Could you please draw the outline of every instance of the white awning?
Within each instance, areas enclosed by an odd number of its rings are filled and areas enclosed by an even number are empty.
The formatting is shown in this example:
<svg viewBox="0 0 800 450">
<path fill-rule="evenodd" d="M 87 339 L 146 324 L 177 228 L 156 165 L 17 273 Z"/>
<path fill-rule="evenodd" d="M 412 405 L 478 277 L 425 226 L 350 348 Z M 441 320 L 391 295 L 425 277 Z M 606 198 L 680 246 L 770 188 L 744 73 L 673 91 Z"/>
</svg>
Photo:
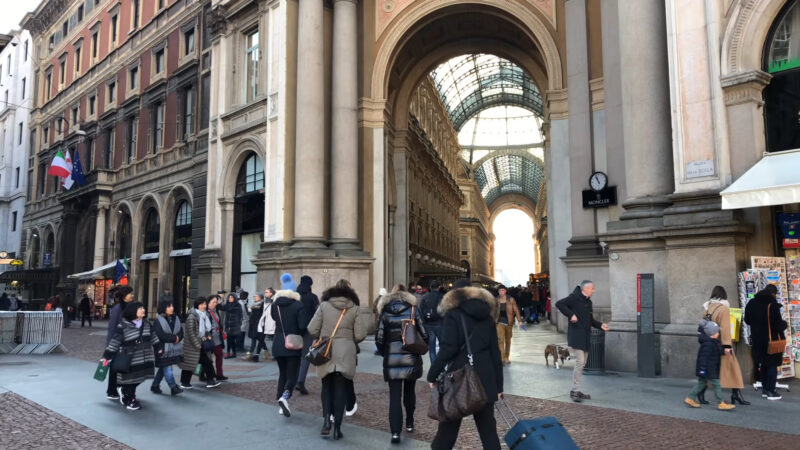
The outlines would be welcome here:
<svg viewBox="0 0 800 450">
<path fill-rule="evenodd" d="M 152 253 L 145 253 L 140 256 L 140 260 L 144 261 L 145 260 L 156 260 L 160 257 L 158 252 L 154 252 Z"/>
<path fill-rule="evenodd" d="M 115 269 L 118 260 L 116 260 L 107 264 L 89 271 L 68 275 L 67 278 L 74 279 L 102 279 L 107 278 L 103 275 L 105 271 Z"/>
<path fill-rule="evenodd" d="M 191 247 L 187 249 L 179 249 L 170 251 L 170 257 L 174 257 L 191 256 L 192 252 L 192 251 Z"/>
<path fill-rule="evenodd" d="M 756 164 L 727 188 L 720 193 L 722 200 L 722 209 L 734 209 L 800 203 L 800 149 L 788 151 L 771 153 L 767 154 Z"/>
</svg>

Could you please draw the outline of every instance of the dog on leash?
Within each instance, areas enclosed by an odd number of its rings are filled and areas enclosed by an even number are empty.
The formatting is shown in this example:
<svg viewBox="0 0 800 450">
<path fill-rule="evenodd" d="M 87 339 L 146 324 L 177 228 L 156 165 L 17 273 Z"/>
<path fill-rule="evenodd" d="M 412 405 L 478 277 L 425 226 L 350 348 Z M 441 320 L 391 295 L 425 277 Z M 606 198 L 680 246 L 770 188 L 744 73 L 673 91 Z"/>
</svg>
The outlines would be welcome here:
<svg viewBox="0 0 800 450">
<path fill-rule="evenodd" d="M 570 354 L 568 348 L 558 345 L 550 344 L 545 347 L 544 354 L 546 360 L 546 364 L 549 368 L 549 357 L 552 356 L 554 361 L 554 365 L 556 369 L 560 369 L 559 358 L 562 366 L 565 360 L 571 360 Z"/>
</svg>

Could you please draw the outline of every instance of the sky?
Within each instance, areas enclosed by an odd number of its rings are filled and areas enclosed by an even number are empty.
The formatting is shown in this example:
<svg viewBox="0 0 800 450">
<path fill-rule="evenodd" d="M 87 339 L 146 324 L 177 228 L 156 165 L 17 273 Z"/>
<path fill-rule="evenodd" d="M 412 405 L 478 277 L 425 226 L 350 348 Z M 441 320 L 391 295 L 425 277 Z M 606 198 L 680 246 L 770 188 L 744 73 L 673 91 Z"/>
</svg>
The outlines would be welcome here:
<svg viewBox="0 0 800 450">
<path fill-rule="evenodd" d="M 39 4 L 41 0 L 0 0 L 0 29 L 0 33 L 5 34 L 14 29 L 20 28 L 19 23 L 27 12 L 32 12 Z"/>
<path fill-rule="evenodd" d="M 493 232 L 495 236 L 495 279 L 506 285 L 524 285 L 528 280 L 528 275 L 537 271 L 534 267 L 534 257 L 533 238 L 534 230 L 532 221 L 526 213 L 517 209 L 510 209 L 500 213 L 495 220 L 493 227 Z"/>
</svg>

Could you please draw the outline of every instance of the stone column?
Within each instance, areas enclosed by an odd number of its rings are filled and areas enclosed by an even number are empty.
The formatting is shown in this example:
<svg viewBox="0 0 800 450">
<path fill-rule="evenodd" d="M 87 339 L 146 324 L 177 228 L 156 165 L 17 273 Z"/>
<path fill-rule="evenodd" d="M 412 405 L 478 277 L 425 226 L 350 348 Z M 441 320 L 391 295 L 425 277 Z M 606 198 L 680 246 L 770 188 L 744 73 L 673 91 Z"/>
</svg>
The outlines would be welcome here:
<svg viewBox="0 0 800 450">
<path fill-rule="evenodd" d="M 295 227 L 293 248 L 300 250 L 319 249 L 326 248 L 324 243 L 325 171 L 325 157 L 324 122 L 325 118 L 324 97 L 324 53 L 323 0 L 299 0 L 297 64 L 296 126 L 295 171 L 295 197 L 297 206 L 294 211 Z"/>
<path fill-rule="evenodd" d="M 361 249 L 358 240 L 358 101 L 357 82 L 358 78 L 357 17 L 357 0 L 335 0 L 333 17 L 332 84 L 331 203 L 331 247 L 339 252 L 346 251 L 357 252 Z"/>
<path fill-rule="evenodd" d="M 667 196 L 674 191 L 668 61 L 665 6 L 663 2 L 646 2 L 627 2 L 617 8 L 618 16 L 620 59 L 622 95 L 627 200 L 622 204 L 626 211 L 621 218 L 626 219 L 658 217 L 662 215 L 661 211 L 670 203 Z"/>
<path fill-rule="evenodd" d="M 97 210 L 95 238 L 93 268 L 98 268 L 105 264 L 105 259 L 104 255 L 106 246 L 106 226 L 107 212 L 109 209 L 109 204 L 99 204 Z"/>
</svg>

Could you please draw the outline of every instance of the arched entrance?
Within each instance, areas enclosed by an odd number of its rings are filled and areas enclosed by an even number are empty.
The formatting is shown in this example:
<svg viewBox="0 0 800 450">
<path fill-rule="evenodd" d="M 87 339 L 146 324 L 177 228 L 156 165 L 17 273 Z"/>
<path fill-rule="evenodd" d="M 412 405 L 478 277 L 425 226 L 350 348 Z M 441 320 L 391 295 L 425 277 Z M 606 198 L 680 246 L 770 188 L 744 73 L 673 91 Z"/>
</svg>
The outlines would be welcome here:
<svg viewBox="0 0 800 450">
<path fill-rule="evenodd" d="M 142 287 L 138 300 L 145 304 L 149 316 L 155 315 L 155 308 L 158 295 L 158 283 L 159 271 L 158 269 L 160 241 L 160 219 L 158 211 L 156 207 L 149 207 L 145 210 L 142 231 L 142 250 L 140 258 L 139 280 L 138 285 Z"/>
<path fill-rule="evenodd" d="M 245 158 L 240 168 L 236 179 L 235 192 L 235 200 L 233 224 L 233 251 L 231 281 L 232 287 L 239 286 L 247 292 L 256 292 L 258 288 L 256 283 L 257 277 L 257 269 L 251 260 L 257 253 L 263 240 L 264 226 L 265 197 L 264 192 L 264 167 L 261 159 L 255 152 L 251 152 Z"/>
<path fill-rule="evenodd" d="M 192 208 L 188 200 L 182 200 L 177 207 L 175 217 L 170 258 L 172 262 L 172 293 L 175 304 L 175 310 L 180 314 L 187 314 L 190 304 L 189 295 L 191 284 L 191 259 L 192 219 Z"/>
<path fill-rule="evenodd" d="M 535 259 L 534 223 L 531 217 L 520 209 L 514 208 L 508 208 L 499 213 L 492 221 L 492 233 L 495 237 L 494 246 L 494 279 L 499 282 L 508 286 L 523 285 L 527 283 L 529 274 L 538 272 Z"/>
<path fill-rule="evenodd" d="M 489 267 L 491 240 L 489 234 L 489 205 L 508 195 L 525 195 L 534 204 L 543 199 L 545 142 L 541 138 L 529 158 L 509 151 L 530 152 L 532 147 L 515 148 L 519 144 L 509 139 L 494 146 L 466 145 L 458 132 L 468 127 L 474 132 L 478 123 L 502 118 L 508 125 L 508 118 L 529 114 L 536 130 L 541 131 L 549 110 L 542 93 L 561 89 L 562 67 L 552 28 L 546 25 L 547 19 L 535 6 L 495 1 L 446 2 L 420 4 L 405 8 L 380 39 L 372 82 L 372 98 L 385 99 L 385 112 L 381 139 L 376 139 L 376 158 L 382 144 L 389 148 L 386 166 L 389 172 L 386 198 L 394 200 L 388 207 L 390 215 L 384 236 L 392 236 L 393 247 L 387 249 L 387 271 L 392 282 L 404 281 L 415 273 L 411 268 L 419 261 L 432 261 L 440 267 L 459 273 L 493 275 Z M 441 162 L 458 187 L 460 209 L 453 214 L 446 210 L 444 218 L 435 200 L 439 192 L 448 189 L 415 179 L 415 133 L 427 137 Z M 454 226 L 462 231 L 453 256 L 446 252 L 450 243 L 447 232 Z M 418 91 L 434 85 L 438 100 L 425 99 L 419 108 Z M 437 75 L 445 63 L 449 64 L 452 83 Z M 414 192 L 420 184 L 431 200 L 419 201 Z M 458 79 L 470 77 L 474 80 L 466 91 L 462 90 Z M 446 111 L 445 120 L 425 112 L 437 108 Z M 482 269 L 476 266 L 470 254 L 477 254 L 485 261 Z M 487 158 L 487 153 L 506 152 L 501 158 Z M 483 239 L 483 245 L 472 245 L 470 239 Z M 464 227 L 471 227 L 479 231 L 463 232 Z M 462 259 L 467 261 L 469 270 L 462 265 Z M 484 164 L 473 166 L 480 159 Z"/>
</svg>

